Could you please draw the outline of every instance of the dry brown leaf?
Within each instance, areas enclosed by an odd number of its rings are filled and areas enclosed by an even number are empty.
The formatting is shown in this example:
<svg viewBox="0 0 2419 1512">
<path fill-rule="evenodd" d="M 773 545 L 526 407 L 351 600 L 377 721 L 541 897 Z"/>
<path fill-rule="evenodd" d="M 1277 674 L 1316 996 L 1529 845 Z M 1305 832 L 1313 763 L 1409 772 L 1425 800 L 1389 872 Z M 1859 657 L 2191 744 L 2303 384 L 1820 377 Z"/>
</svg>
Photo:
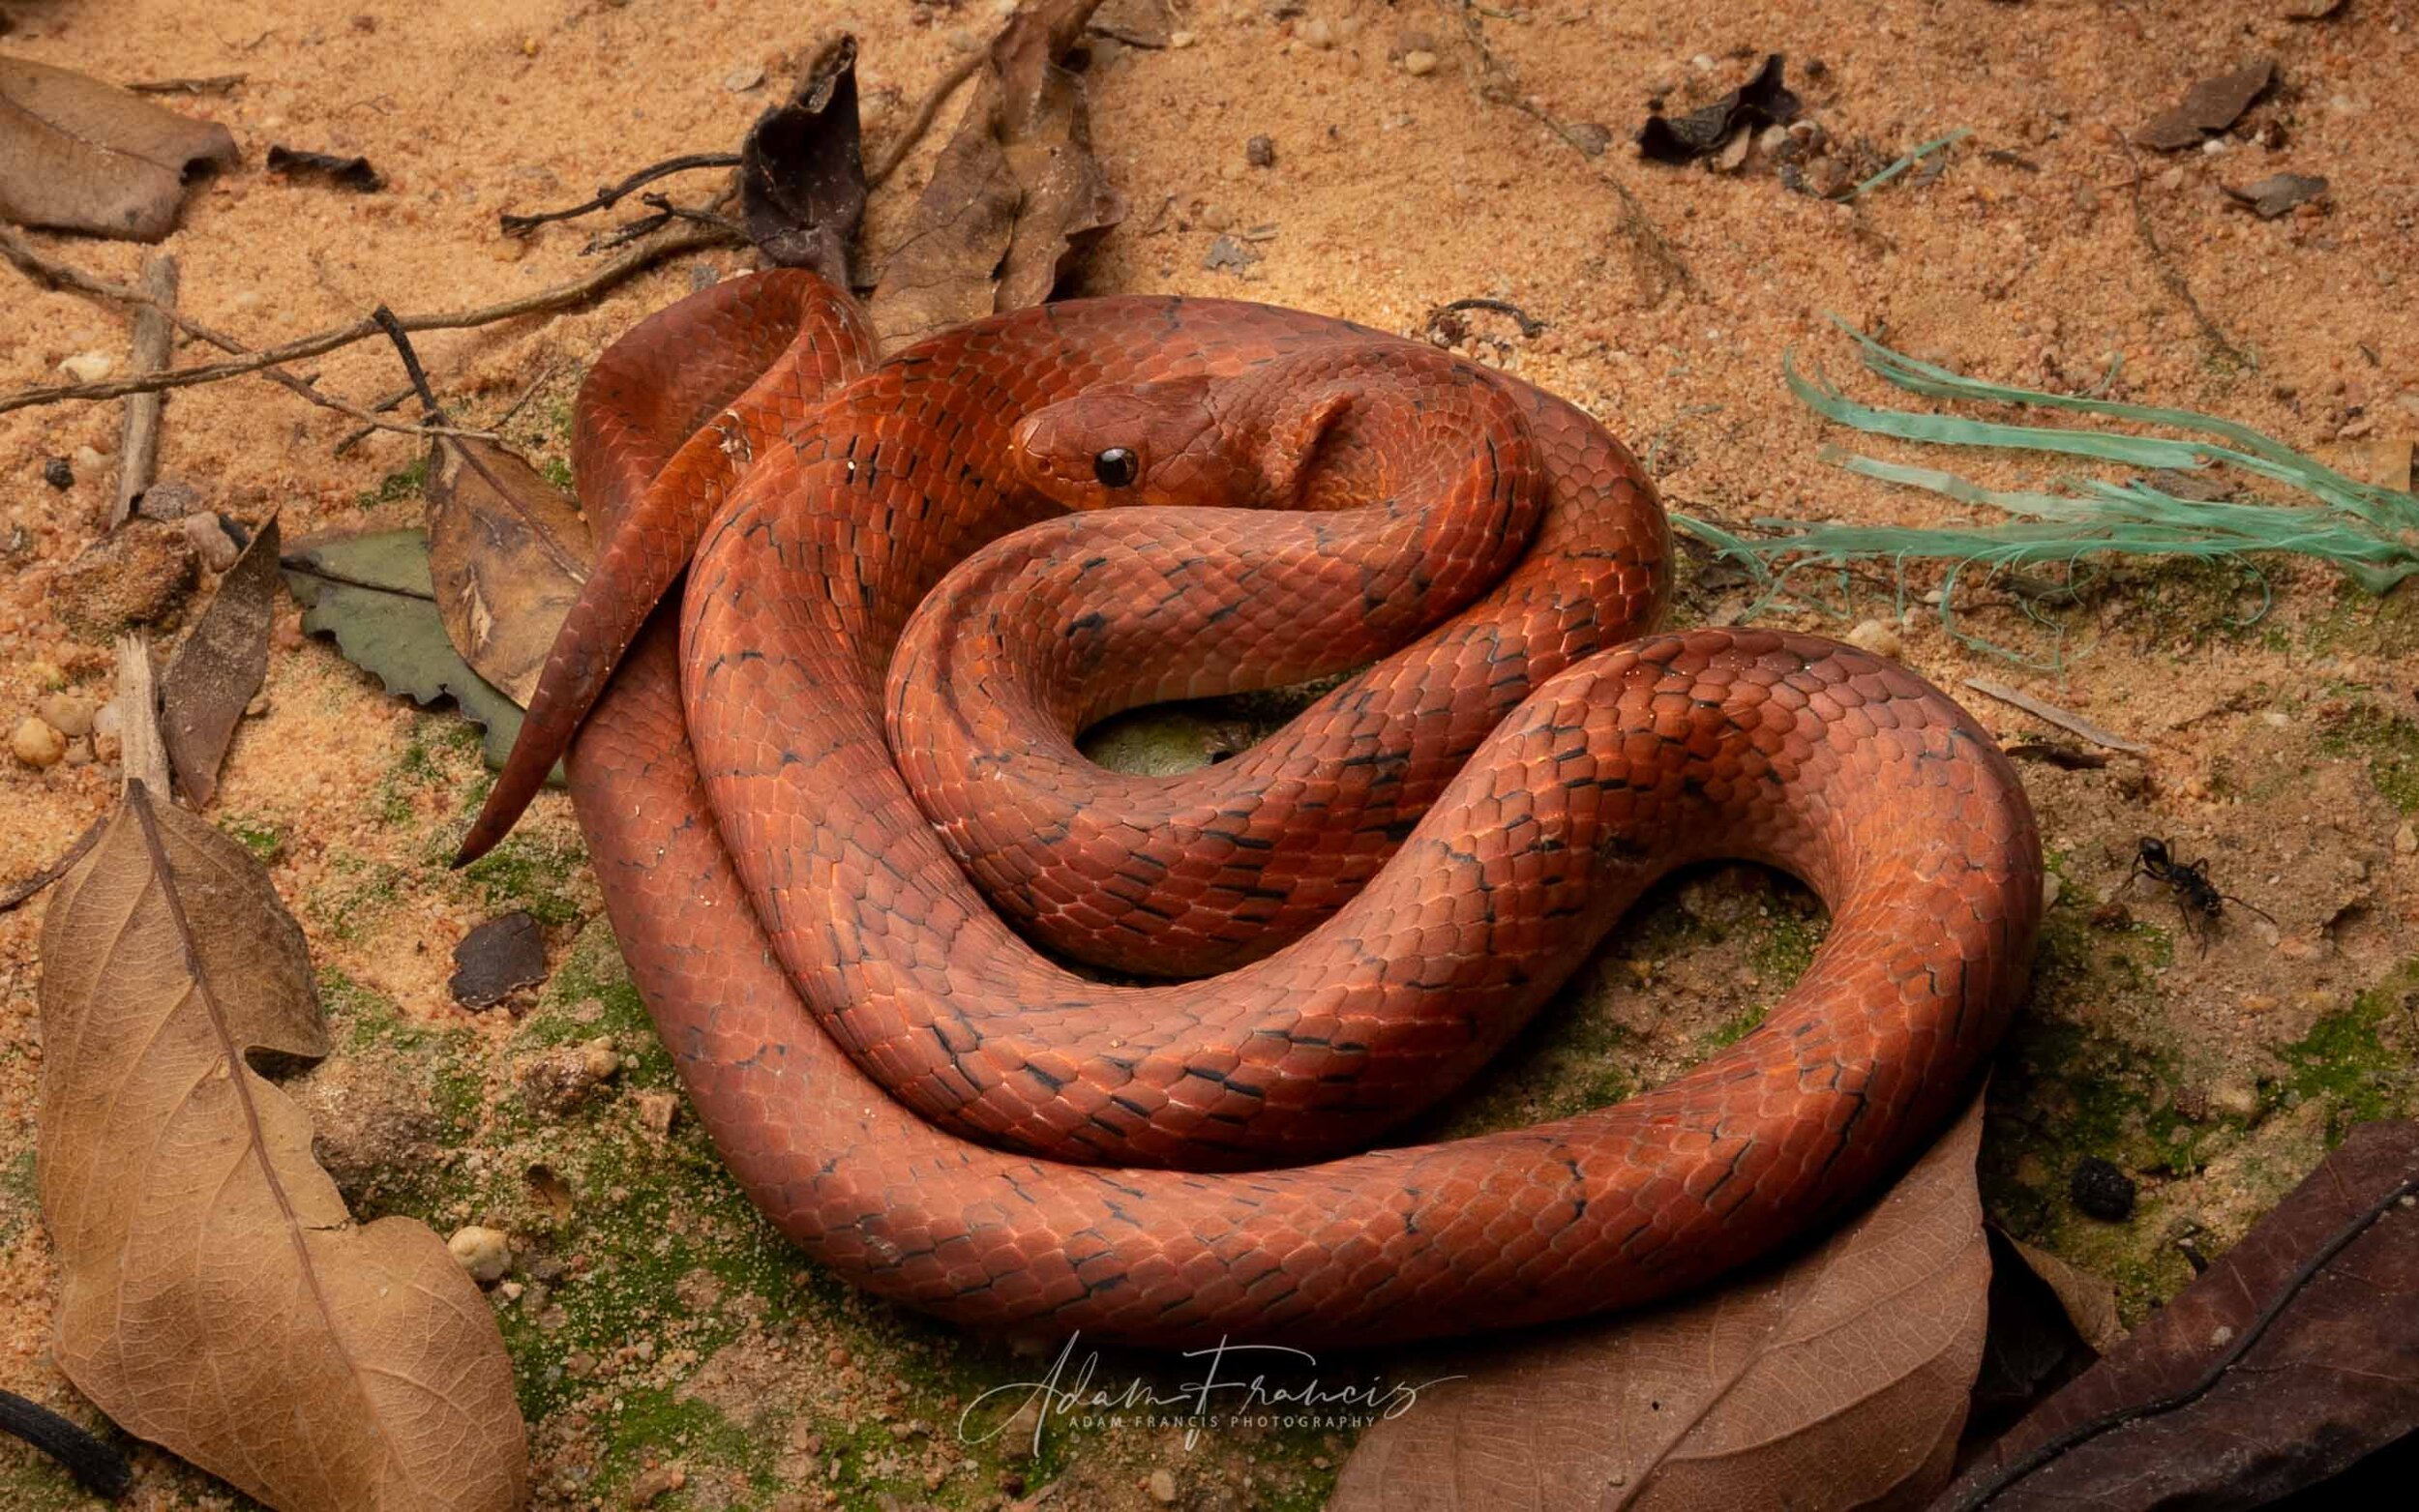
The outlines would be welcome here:
<svg viewBox="0 0 2419 1512">
<path fill-rule="evenodd" d="M 280 532 L 276 519 L 265 522 L 220 583 L 207 609 L 171 658 L 163 680 L 163 733 L 177 786 L 194 809 L 206 807 L 216 792 L 219 770 L 238 721 L 262 683 L 268 663 L 270 628 L 280 573 Z"/>
<path fill-rule="evenodd" d="M 2419 1122 L 2394 1121 L 2357 1125 L 2318 1168 L 2192 1285 L 1988 1448 L 1935 1503 L 1936 1512 L 2121 1507 L 2249 1508 L 2315 1487 L 2419 1429 Z M 2311 1505 L 2388 1505 L 2349 1496 L 2329 1499 L 2320 1489 Z"/>
<path fill-rule="evenodd" d="M 1027 0 L 993 41 L 973 97 L 912 213 L 907 236 L 889 257 L 869 306 L 884 345 L 893 347 L 983 315 L 1046 301 L 1078 249 L 1123 218 L 1124 204 L 1090 153 L 1084 83 L 1057 63 L 1079 37 L 1100 0 Z"/>
<path fill-rule="evenodd" d="M 421 1223 L 392 1217 L 356 1227 L 329 1176 L 312 1161 L 309 1119 L 246 1061 L 251 1054 L 314 1058 L 327 1050 L 305 942 L 254 859 L 229 837 L 134 786 L 88 856 L 58 885 L 42 934 L 43 1090 L 37 1175 L 62 1275 L 54 1352 L 68 1378 L 121 1426 L 202 1467 L 281 1512 L 501 1512 L 523 1500 L 525 1448 L 508 1360 L 490 1308 L 440 1239 Z"/>
<path fill-rule="evenodd" d="M 588 525 L 571 500 L 514 452 L 484 440 L 445 437 L 434 443 L 426 489 L 431 578 L 448 637 L 473 669 L 525 707 L 535 688 L 556 633 L 586 576 L 594 550 Z"/>
<path fill-rule="evenodd" d="M 2409 435 L 2388 435 L 2329 443 L 2314 449 L 2318 459 L 2332 468 L 2359 482 L 2401 491 L 2410 491 L 2419 481 L 2419 470 L 2414 469 L 2414 459 L 2419 456 L 2419 439 Z"/>
<path fill-rule="evenodd" d="M 2008 1235 L 2006 1241 L 2029 1271 L 2046 1287 L 2084 1344 L 2103 1355 L 2125 1337 L 2119 1315 L 2114 1285 L 2108 1279 L 2075 1267 L 2054 1255 Z"/>
<path fill-rule="evenodd" d="M 841 288 L 854 288 L 851 252 L 867 202 L 865 172 L 861 154 L 855 39 L 843 34 L 816 59 L 788 102 L 765 112 L 751 128 L 742 145 L 739 178 L 742 213 L 752 242 L 776 266 L 809 268 Z"/>
<path fill-rule="evenodd" d="M 1478 1355 L 1465 1378 L 1422 1393 L 1414 1409 L 1366 1433 L 1341 1475 L 1329 1512 L 1580 1512 L 1584 1509 L 1833 1508 L 1917 1504 L 1947 1480 L 1984 1347 L 1989 1262 L 1974 1170 L 1982 1121 L 1980 1100 L 1868 1212 L 1798 1260 L 1665 1309 Z"/>
<path fill-rule="evenodd" d="M 234 141 L 224 127 L 168 111 L 140 96 L 75 73 L 16 58 L 0 57 L 0 221 L 156 242 L 171 231 L 192 167 L 230 165 L 238 158 Z"/>
</svg>

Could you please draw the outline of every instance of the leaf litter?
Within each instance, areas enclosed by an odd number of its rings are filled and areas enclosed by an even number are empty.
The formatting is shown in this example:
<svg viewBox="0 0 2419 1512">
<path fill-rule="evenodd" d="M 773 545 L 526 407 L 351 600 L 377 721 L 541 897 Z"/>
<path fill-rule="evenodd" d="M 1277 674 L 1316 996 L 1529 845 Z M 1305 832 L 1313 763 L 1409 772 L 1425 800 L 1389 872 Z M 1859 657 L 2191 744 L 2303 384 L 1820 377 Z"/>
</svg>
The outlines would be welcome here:
<svg viewBox="0 0 2419 1512">
<path fill-rule="evenodd" d="M 217 790 L 219 771 L 237 725 L 265 678 L 279 569 L 280 532 L 276 519 L 265 521 L 220 582 L 210 604 L 172 655 L 163 678 L 164 714 L 162 731 L 177 789 L 194 809 L 207 808 Z"/>
<path fill-rule="evenodd" d="M 0 55 L 0 221 L 155 243 L 168 234 L 193 179 L 199 171 L 230 165 L 239 154 L 224 126 L 178 114 L 129 91 L 71 71 Z"/>
<path fill-rule="evenodd" d="M 1934 1512 L 2110 1506 L 2252 1507 L 2326 1480 L 2419 1428 L 2419 1121 L 2361 1124 L 2296 1188 L 2203 1274 L 2082 1375 L 2002 1437 L 1934 1504 Z"/>
<path fill-rule="evenodd" d="M 890 252 L 868 306 L 885 348 L 896 348 L 972 318 L 1044 303 L 1080 251 L 1124 218 L 1125 204 L 1091 153 L 1085 83 L 1058 62 L 1079 39 L 1100 0 L 1043 0 L 1019 9 L 992 42 L 972 98 L 911 213 L 904 240 Z"/>
<path fill-rule="evenodd" d="M 176 807 L 160 803 L 136 781 L 87 857 L 58 885 L 41 937 L 44 1060 L 37 1179 L 62 1275 L 52 1353 L 69 1379 L 124 1429 L 159 1443 L 280 1511 L 517 1508 L 524 1493 L 524 1443 L 509 1362 L 492 1311 L 433 1230 L 404 1217 L 355 1225 L 330 1178 L 312 1159 L 310 1122 L 254 1064 L 319 1059 L 329 1050 L 306 944 L 258 863 L 240 844 Z"/>
<path fill-rule="evenodd" d="M 438 606 L 426 532 L 418 528 L 315 536 L 296 541 L 280 562 L 289 590 L 306 608 L 303 630 L 333 637 L 344 658 L 376 676 L 387 693 L 407 697 L 425 708 L 450 698 L 463 715 L 484 729 L 483 753 L 489 765 L 500 768 L 519 731 L 523 711 L 510 695 L 479 675 L 454 647 Z"/>
<path fill-rule="evenodd" d="M 1657 1310 L 1483 1349 L 1448 1367 L 1467 1373 L 1420 1395 L 1411 1411 L 1370 1427 L 1343 1469 L 1329 1512 L 1508 1512 L 1814 1505 L 1844 1507 L 1925 1497 L 1947 1480 L 1984 1350 L 1990 1266 L 1974 1167 L 1983 1124 L 1980 1099 L 1880 1201 L 1803 1257 Z"/>
</svg>

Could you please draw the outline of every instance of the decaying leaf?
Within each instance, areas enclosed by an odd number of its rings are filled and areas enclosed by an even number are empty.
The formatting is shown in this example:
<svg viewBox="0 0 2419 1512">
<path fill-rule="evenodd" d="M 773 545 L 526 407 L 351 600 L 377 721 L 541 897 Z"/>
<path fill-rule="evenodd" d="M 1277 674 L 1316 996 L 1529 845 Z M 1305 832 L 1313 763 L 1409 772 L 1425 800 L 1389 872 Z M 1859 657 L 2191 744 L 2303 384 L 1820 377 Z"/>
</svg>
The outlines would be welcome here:
<svg viewBox="0 0 2419 1512">
<path fill-rule="evenodd" d="M 159 241 L 172 229 L 191 171 L 197 166 L 224 166 L 237 161 L 235 142 L 224 127 L 169 111 L 131 92 L 69 71 L 17 58 L 0 57 L 0 221 L 143 241 Z"/>
<path fill-rule="evenodd" d="M 2009 1236 L 2000 1236 L 2016 1260 L 2048 1290 L 2080 1339 L 2096 1352 L 2105 1353 L 2125 1337 L 2118 1312 L 2114 1284 L 2105 1278 L 2080 1269 L 2046 1251 Z"/>
<path fill-rule="evenodd" d="M 266 674 L 280 551 L 280 527 L 274 518 L 263 524 L 220 583 L 208 608 L 173 655 L 163 679 L 163 734 L 177 787 L 195 810 L 207 806 L 216 791 L 219 770 L 236 726 Z"/>
<path fill-rule="evenodd" d="M 239 844 L 136 786 L 51 902 L 41 943 L 44 1064 L 37 1174 L 63 1278 L 53 1352 L 68 1378 L 126 1430 L 162 1444 L 280 1511 L 517 1508 L 523 1493 L 525 1446 L 508 1361 L 492 1311 L 437 1235 L 416 1221 L 392 1217 L 357 1227 L 326 1173 L 311 1161 L 309 1120 L 246 1057 L 318 1057 L 328 1049 L 305 943 L 257 863 Z"/>
<path fill-rule="evenodd" d="M 1802 101 L 1783 84 L 1784 59 L 1781 54 L 1769 54 L 1755 75 L 1744 86 L 1680 118 L 1652 115 L 1638 133 L 1640 154 L 1653 161 L 1679 164 L 1717 152 L 1735 130 L 1754 131 L 1766 125 L 1790 123 L 1802 110 Z"/>
<path fill-rule="evenodd" d="M 509 449 L 475 438 L 440 437 L 433 445 L 426 489 L 430 578 L 446 633 L 468 666 L 522 706 L 532 696 L 558 628 L 585 578 L 594 548 L 587 524 L 570 498 Z"/>
<path fill-rule="evenodd" d="M 448 984 L 455 1002 L 473 1011 L 494 1005 L 519 989 L 544 981 L 546 973 L 543 934 L 531 913 L 518 908 L 473 928 L 454 949 L 456 970 Z"/>
<path fill-rule="evenodd" d="M 2101 1361 L 2005 1435 L 1934 1504 L 1938 1509 L 2133 1506 L 2251 1507 L 2328 1478 L 2419 1426 L 2419 1122 L 2363 1124 L 2246 1237 Z"/>
<path fill-rule="evenodd" d="M 2119 1336 L 2113 1287 L 1993 1228 L 1989 1233 L 1992 1260 L 1986 1340 L 1963 1438 L 1969 1444 L 1987 1443 L 2043 1400 L 2095 1363 L 2105 1347 Z"/>
<path fill-rule="evenodd" d="M 767 259 L 777 265 L 809 268 L 841 288 L 852 288 L 851 252 L 866 203 L 853 38 L 843 35 L 817 59 L 791 99 L 759 118 L 742 144 L 739 183 L 743 218 L 751 239 Z"/>
<path fill-rule="evenodd" d="M 1341 1475 L 1329 1511 L 1591 1512 L 1595 1509 L 1843 1508 L 1921 1497 L 1947 1480 L 1984 1345 L 1989 1267 L 1974 1168 L 1982 1122 L 1979 1103 L 1870 1210 L 1804 1257 L 1668 1308 L 1477 1354 L 1461 1379 L 1422 1392 L 1412 1410 L 1368 1430 Z"/>
<path fill-rule="evenodd" d="M 2419 454 L 2419 437 L 2403 434 L 2370 437 L 2328 443 L 2313 449 L 2315 455 L 2329 466 L 2360 482 L 2406 492 L 2419 486 L 2419 468 L 2414 467 L 2415 454 Z"/>
<path fill-rule="evenodd" d="M 1079 39 L 1099 0 L 1027 0 L 994 40 L 971 100 L 911 217 L 908 234 L 891 255 L 870 301 L 870 313 L 885 346 L 893 347 L 986 314 L 1046 301 L 1079 249 L 1123 218 L 1125 206 L 1090 152 L 1084 83 L 1057 62 Z"/>
<path fill-rule="evenodd" d="M 2303 203 L 2325 194 L 2329 182 L 2323 177 L 2280 172 L 2240 188 L 2225 185 L 2225 192 L 2232 201 L 2251 210 L 2264 221 L 2279 218 Z"/>
<path fill-rule="evenodd" d="M 519 731 L 523 711 L 510 696 L 479 676 L 453 647 L 437 607 L 425 533 L 417 529 L 312 537 L 296 543 L 281 561 L 289 590 L 307 608 L 302 626 L 308 633 L 332 635 L 344 658 L 379 677 L 385 689 L 426 706 L 450 697 L 464 716 L 485 728 L 484 754 L 489 765 L 500 768 Z"/>
<path fill-rule="evenodd" d="M 2191 87 L 2179 104 L 2157 115 L 2136 132 L 2134 138 L 2136 145 L 2168 152 L 2200 145 L 2207 133 L 2227 130 L 2275 82 L 2275 60 L 2263 58 L 2230 73 L 2199 80 Z"/>
</svg>

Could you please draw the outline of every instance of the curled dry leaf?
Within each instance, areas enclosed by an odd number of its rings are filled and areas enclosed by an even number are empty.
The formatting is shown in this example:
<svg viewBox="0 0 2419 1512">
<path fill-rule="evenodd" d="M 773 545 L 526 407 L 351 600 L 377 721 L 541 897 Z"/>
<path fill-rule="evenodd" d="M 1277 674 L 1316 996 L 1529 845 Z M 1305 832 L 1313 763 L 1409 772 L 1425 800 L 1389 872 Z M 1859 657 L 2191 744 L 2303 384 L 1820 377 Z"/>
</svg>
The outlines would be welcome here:
<svg viewBox="0 0 2419 1512">
<path fill-rule="evenodd" d="M 135 94 L 75 73 L 16 58 L 0 57 L 0 221 L 143 241 L 159 241 L 172 229 L 191 171 L 197 166 L 224 166 L 237 161 L 235 142 L 224 127 L 167 110 Z"/>
<path fill-rule="evenodd" d="M 852 287 L 851 252 L 868 197 L 861 151 L 855 40 L 844 34 L 816 60 L 791 100 L 761 116 L 743 141 L 738 178 L 743 219 L 754 245 L 775 265 L 809 268 L 841 288 Z"/>
<path fill-rule="evenodd" d="M 593 551 L 589 528 L 570 498 L 512 451 L 488 441 L 442 436 L 433 441 L 426 489 L 430 578 L 447 636 L 471 667 L 523 707 L 531 697 L 557 630 L 585 578 Z"/>
<path fill-rule="evenodd" d="M 2245 1238 L 2109 1353 L 1995 1442 L 1934 1505 L 1936 1512 L 2124 1506 L 2252 1507 L 2322 1481 L 2419 1427 L 2419 1122 L 2363 1124 Z"/>
<path fill-rule="evenodd" d="M 1410 1412 L 1372 1427 L 1344 1468 L 1329 1512 L 1578 1511 L 1582 1509 L 1846 1508 L 1923 1497 L 1947 1479 L 1984 1346 L 1989 1265 L 1974 1171 L 1982 1120 L 1979 1101 L 1874 1207 L 1800 1259 L 1671 1307 L 1478 1354 L 1463 1378 L 1422 1393 Z"/>
<path fill-rule="evenodd" d="M 526 910 L 517 909 L 473 928 L 454 949 L 455 970 L 448 988 L 457 1004 L 474 1010 L 491 1007 L 522 988 L 541 983 L 546 977 L 544 939 L 536 921 Z"/>
<path fill-rule="evenodd" d="M 433 1231 L 407 1218 L 356 1226 L 328 1175 L 312 1161 L 309 1119 L 248 1062 L 251 1055 L 317 1058 L 327 1048 L 305 943 L 257 863 L 234 840 L 134 786 L 88 857 L 60 885 L 43 930 L 41 1003 L 45 1043 L 38 1167 L 41 1196 L 63 1273 L 54 1349 L 65 1375 L 121 1426 L 204 1468 L 281 1512 L 513 1509 L 523 1497 L 525 1446 L 508 1361 L 492 1312 Z"/>
<path fill-rule="evenodd" d="M 911 216 L 908 234 L 887 261 L 869 307 L 884 345 L 894 347 L 982 315 L 1045 302 L 1080 249 L 1124 217 L 1124 205 L 1090 151 L 1084 83 L 1057 62 L 1078 40 L 1100 0 L 1027 0 L 993 41 L 974 96 Z"/>
<path fill-rule="evenodd" d="M 220 767 L 244 710 L 262 684 L 268 664 L 270 632 L 279 572 L 280 533 L 276 519 L 265 522 L 220 583 L 208 608 L 170 659 L 163 682 L 163 734 L 178 789 L 194 809 L 206 807 L 215 794 Z"/>
<path fill-rule="evenodd" d="M 522 710 L 507 694 L 477 674 L 454 647 L 438 609 L 425 532 L 408 530 L 314 536 L 297 542 L 281 561 L 289 590 L 305 607 L 304 631 L 332 636 L 345 659 L 377 676 L 388 693 L 404 696 L 425 706 L 451 697 L 464 717 L 484 727 L 483 753 L 489 765 L 501 768 L 521 726 Z"/>
</svg>

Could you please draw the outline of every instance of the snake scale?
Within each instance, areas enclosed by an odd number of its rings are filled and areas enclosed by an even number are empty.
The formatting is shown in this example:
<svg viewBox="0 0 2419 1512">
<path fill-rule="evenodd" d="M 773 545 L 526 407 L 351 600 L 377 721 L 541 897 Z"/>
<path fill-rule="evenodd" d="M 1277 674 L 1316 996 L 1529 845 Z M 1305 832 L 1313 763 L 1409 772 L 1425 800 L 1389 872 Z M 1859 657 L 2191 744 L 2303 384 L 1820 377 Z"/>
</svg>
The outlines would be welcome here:
<svg viewBox="0 0 2419 1512">
<path fill-rule="evenodd" d="M 1651 483 L 1593 418 L 1509 376 L 1339 320 L 1231 301 L 1133 297 L 1072 301 L 982 319 L 883 359 L 849 299 L 806 273 L 781 270 L 720 283 L 641 323 L 607 351 L 582 390 L 574 445 L 580 491 L 605 541 L 464 857 L 500 839 L 560 753 L 622 950 L 702 1123 L 756 1205 L 809 1254 L 861 1288 L 969 1324 L 1170 1345 L 1239 1336 L 1351 1345 L 1537 1323 L 1657 1299 L 1747 1262 L 1872 1192 L 1959 1107 L 2022 990 L 2043 897 L 2038 832 L 2019 785 L 1990 737 L 1949 699 L 1896 664 L 1816 637 L 1748 629 L 1652 634 L 1668 594 L 1670 537 Z M 1644 889 L 1678 866 L 1725 856 L 1803 877 L 1834 919 L 1813 964 L 1755 1030 L 1669 1084 L 1575 1118 L 1436 1144 L 1382 1144 L 1498 1052 Z M 1350 673 L 1269 740 L 1175 779 L 1120 777 L 1083 760 L 1074 734 L 1121 708 Z"/>
</svg>

